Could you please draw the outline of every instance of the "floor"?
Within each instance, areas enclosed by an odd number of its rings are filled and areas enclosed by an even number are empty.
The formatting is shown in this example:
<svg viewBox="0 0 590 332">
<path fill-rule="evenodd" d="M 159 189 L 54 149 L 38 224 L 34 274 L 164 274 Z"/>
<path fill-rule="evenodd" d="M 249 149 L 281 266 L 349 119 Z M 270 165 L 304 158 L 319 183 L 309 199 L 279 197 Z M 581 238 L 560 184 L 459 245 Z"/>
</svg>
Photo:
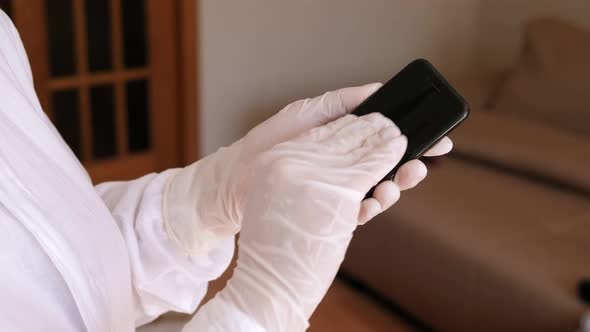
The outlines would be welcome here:
<svg viewBox="0 0 590 332">
<path fill-rule="evenodd" d="M 404 324 L 389 313 L 383 310 L 362 295 L 357 293 L 341 282 L 336 281 L 310 321 L 311 325 L 308 331 L 313 332 L 324 332 L 328 331 L 353 332 L 409 332 L 413 331 Z M 189 317 L 177 314 L 172 314 L 161 318 L 157 321 L 148 326 L 139 329 L 138 332 L 178 332 Z"/>
<path fill-rule="evenodd" d="M 336 331 L 375 332 L 410 332 L 414 331 L 391 313 L 375 304 L 370 299 L 350 288 L 345 284 L 337 280 L 332 286 L 325 298 L 316 311 L 310 322 L 311 324 L 309 331 L 314 332 Z"/>
<path fill-rule="evenodd" d="M 368 298 L 347 286 L 344 282 L 336 280 L 311 319 L 309 332 L 327 332 L 331 331 L 348 332 L 410 332 L 414 331 L 391 313 L 374 303 Z M 163 317 L 148 326 L 139 329 L 138 332 L 178 332 L 190 317 L 177 314 L 171 314 Z M 222 289 L 229 275 L 227 273 L 218 280 L 211 284 L 206 300 L 212 297 L 218 290 Z"/>
</svg>

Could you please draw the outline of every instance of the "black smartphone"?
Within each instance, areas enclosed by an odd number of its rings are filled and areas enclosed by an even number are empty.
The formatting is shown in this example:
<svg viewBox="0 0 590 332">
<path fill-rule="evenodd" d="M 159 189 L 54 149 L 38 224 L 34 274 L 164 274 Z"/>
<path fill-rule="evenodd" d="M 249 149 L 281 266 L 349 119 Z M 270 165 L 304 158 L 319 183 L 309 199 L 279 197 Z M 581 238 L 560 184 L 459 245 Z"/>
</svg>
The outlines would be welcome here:
<svg viewBox="0 0 590 332">
<path fill-rule="evenodd" d="M 418 59 L 413 61 L 404 68 L 388 82 L 356 108 L 353 114 L 360 116 L 375 112 L 379 112 L 393 121 L 408 140 L 407 150 L 399 163 L 383 180 L 392 180 L 399 166 L 410 160 L 419 158 L 440 140 L 466 119 L 469 113 L 469 107 L 466 101 L 428 61 L 423 59 Z M 366 195 L 371 197 L 373 189 Z"/>
</svg>

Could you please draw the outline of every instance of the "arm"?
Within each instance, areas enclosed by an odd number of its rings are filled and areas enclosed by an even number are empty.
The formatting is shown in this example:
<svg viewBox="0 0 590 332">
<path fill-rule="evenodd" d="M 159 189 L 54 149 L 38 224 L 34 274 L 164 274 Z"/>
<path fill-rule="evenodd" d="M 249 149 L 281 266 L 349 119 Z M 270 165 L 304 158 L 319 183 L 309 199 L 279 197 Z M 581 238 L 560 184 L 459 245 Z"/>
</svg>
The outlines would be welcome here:
<svg viewBox="0 0 590 332">
<path fill-rule="evenodd" d="M 217 278 L 227 267 L 233 254 L 234 243 L 233 236 L 227 236 L 213 249 L 199 256 L 189 257 L 171 243 L 163 228 L 162 207 L 162 195 L 167 179 L 177 170 L 170 170 L 160 174 L 150 174 L 134 181 L 105 183 L 95 188 L 112 214 L 124 239 L 130 262 L 135 315 L 134 320 L 137 325 L 145 324 L 163 313 L 171 310 L 188 313 L 194 311 L 206 293 L 208 281 Z M 20 119 L 24 123 L 23 117 L 30 117 L 29 122 L 39 121 L 44 124 L 42 128 L 62 142 L 58 133 L 43 112 L 36 96 L 31 71 L 25 50 L 16 29 L 6 14 L 0 11 L 0 66 L 3 80 L 23 99 L 33 112 L 19 112 Z M 90 188 L 90 180 L 71 152 L 65 149 L 52 149 L 48 156 L 58 161 L 66 173 L 79 183 L 88 184 Z M 33 131 L 39 135 L 39 130 Z"/>
</svg>

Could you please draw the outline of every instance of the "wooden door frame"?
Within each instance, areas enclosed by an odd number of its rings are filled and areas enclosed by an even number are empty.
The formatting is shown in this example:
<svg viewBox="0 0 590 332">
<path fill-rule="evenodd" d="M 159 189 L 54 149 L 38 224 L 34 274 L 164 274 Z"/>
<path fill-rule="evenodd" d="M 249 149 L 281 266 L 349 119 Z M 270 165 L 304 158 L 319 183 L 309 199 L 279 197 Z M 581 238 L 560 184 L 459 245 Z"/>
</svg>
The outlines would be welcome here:
<svg viewBox="0 0 590 332">
<path fill-rule="evenodd" d="M 199 156 L 198 145 L 198 77 L 197 69 L 198 63 L 198 43 L 197 20 L 198 0 L 172 0 L 172 12 L 160 13 L 164 15 L 170 14 L 167 19 L 172 19 L 175 23 L 174 38 L 167 43 L 174 49 L 174 56 L 166 59 L 167 64 L 171 64 L 175 71 L 175 80 L 174 84 L 176 89 L 176 108 L 179 112 L 173 117 L 178 131 L 175 138 L 169 140 L 176 142 L 176 153 L 177 159 L 174 166 L 184 166 L 197 160 Z M 164 11 L 168 11 L 169 7 L 162 4 L 161 0 L 148 0 L 154 9 L 160 8 Z M 152 38 L 166 38 L 166 36 L 161 36 L 155 31 L 150 31 Z M 166 148 L 170 146 L 163 142 L 162 147 Z M 162 64 L 161 68 L 171 68 Z M 170 119 L 162 119 L 167 121 Z"/>
<path fill-rule="evenodd" d="M 200 97 L 199 81 L 198 76 L 199 37 L 198 22 L 198 0 L 177 0 L 179 29 L 178 38 L 178 51 L 179 65 L 178 69 L 180 82 L 178 83 L 181 114 L 178 128 L 182 129 L 182 133 L 179 141 L 181 150 L 179 154 L 181 157 L 181 163 L 185 165 L 196 161 L 199 157 L 199 131 L 198 129 L 200 121 L 198 101 Z"/>
<path fill-rule="evenodd" d="M 199 156 L 199 138 L 198 133 L 199 119 L 198 100 L 199 96 L 198 75 L 198 26 L 197 22 L 198 12 L 198 0 L 171 0 L 174 4 L 171 11 L 166 12 L 167 18 L 174 20 L 176 26 L 173 39 L 166 43 L 174 49 L 173 57 L 167 57 L 166 61 L 172 62 L 171 67 L 176 69 L 173 78 L 176 89 L 175 93 L 178 102 L 176 106 L 177 112 L 171 119 L 176 122 L 177 131 L 173 140 L 177 142 L 176 146 L 178 150 L 172 167 L 186 165 L 197 160 Z M 46 41 L 38 32 L 45 25 L 43 21 L 34 21 L 44 17 L 43 13 L 38 12 L 43 6 L 36 5 L 34 6 L 14 6 L 13 11 L 16 20 L 22 20 L 35 23 L 20 26 L 21 34 L 28 53 L 34 53 L 41 56 L 31 57 L 31 63 L 32 71 L 37 74 L 34 80 L 36 85 L 44 86 L 48 83 L 44 80 L 48 77 L 48 67 L 45 61 L 48 51 Z M 44 89 L 38 89 L 41 105 L 47 105 L 49 97 Z M 26 0 L 32 3 L 40 3 L 48 0 Z M 150 4 L 158 7 L 158 0 L 148 0 L 157 2 Z M 157 38 L 168 38 L 161 35 Z M 53 118 L 50 112 L 48 117 Z"/>
<path fill-rule="evenodd" d="M 179 137 L 180 146 L 181 150 L 179 154 L 181 158 L 180 162 L 184 165 L 194 162 L 199 158 L 199 144 L 198 129 L 200 122 L 198 100 L 200 100 L 200 89 L 198 77 L 198 69 L 199 55 L 198 48 L 200 43 L 199 39 L 198 22 L 198 0 L 177 0 L 177 9 L 179 26 L 178 41 L 179 68 L 178 66 L 179 80 L 180 122 L 178 128 L 182 129 L 181 137 Z"/>
</svg>

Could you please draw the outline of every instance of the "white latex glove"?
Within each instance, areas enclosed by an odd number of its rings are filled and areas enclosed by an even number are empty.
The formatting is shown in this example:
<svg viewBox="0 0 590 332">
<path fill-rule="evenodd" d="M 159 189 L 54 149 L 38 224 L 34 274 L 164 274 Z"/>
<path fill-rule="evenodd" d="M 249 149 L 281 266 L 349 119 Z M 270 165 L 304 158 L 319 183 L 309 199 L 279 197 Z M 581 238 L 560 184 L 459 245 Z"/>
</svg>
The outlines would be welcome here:
<svg viewBox="0 0 590 332">
<path fill-rule="evenodd" d="M 379 214 L 391 207 L 400 198 L 400 191 L 408 190 L 414 187 L 426 177 L 427 173 L 427 168 L 423 162 L 419 160 L 411 160 L 402 165 L 395 174 L 393 181 L 386 181 L 381 183 L 376 187 L 372 197 L 364 200 L 362 203 L 361 210 L 359 214 L 359 224 L 364 224 Z M 451 151 L 453 146 L 452 142 L 448 137 L 444 137 L 441 141 L 424 154 L 425 157 L 431 157 L 443 155 Z"/>
<path fill-rule="evenodd" d="M 177 172 L 168 183 L 164 200 L 164 214 L 167 231 L 176 242 L 190 254 L 205 253 L 224 239 L 239 232 L 245 203 L 253 191 L 246 180 L 252 168 L 252 164 L 261 154 L 276 145 L 298 136 L 311 129 L 326 124 L 351 112 L 364 100 L 382 86 L 379 82 L 359 87 L 347 88 L 330 92 L 316 98 L 297 101 L 287 106 L 281 111 L 249 132 L 246 136 L 229 147 L 221 148 L 215 153 Z M 388 181 L 379 185 L 373 198 L 366 201 L 359 216 L 359 222 L 364 223 L 393 204 L 399 198 L 399 191 L 413 187 L 426 176 L 426 167 L 419 161 L 412 161 L 401 167 L 394 182 Z M 430 151 L 429 155 L 439 155 L 449 152 L 453 144 L 446 138 Z"/>
<path fill-rule="evenodd" d="M 581 320 L 581 326 L 579 332 L 590 332 L 590 311 L 588 311 L 584 313 Z"/>
<path fill-rule="evenodd" d="M 243 226 L 239 241 L 238 264 L 231 279 L 223 290 L 200 310 L 184 331 L 199 331 L 207 327 L 211 331 L 227 331 L 231 328 L 242 331 L 262 330 L 267 331 L 304 331 L 308 326 L 308 320 L 331 284 L 339 268 L 358 222 L 358 217 L 364 195 L 397 164 L 405 152 L 407 140 L 392 122 L 379 114 L 370 114 L 362 117 L 347 115 L 325 126 L 314 129 L 295 139 L 278 145 L 257 157 L 252 166 L 252 175 L 248 184 L 251 189 L 250 198 L 245 206 Z"/>
</svg>

